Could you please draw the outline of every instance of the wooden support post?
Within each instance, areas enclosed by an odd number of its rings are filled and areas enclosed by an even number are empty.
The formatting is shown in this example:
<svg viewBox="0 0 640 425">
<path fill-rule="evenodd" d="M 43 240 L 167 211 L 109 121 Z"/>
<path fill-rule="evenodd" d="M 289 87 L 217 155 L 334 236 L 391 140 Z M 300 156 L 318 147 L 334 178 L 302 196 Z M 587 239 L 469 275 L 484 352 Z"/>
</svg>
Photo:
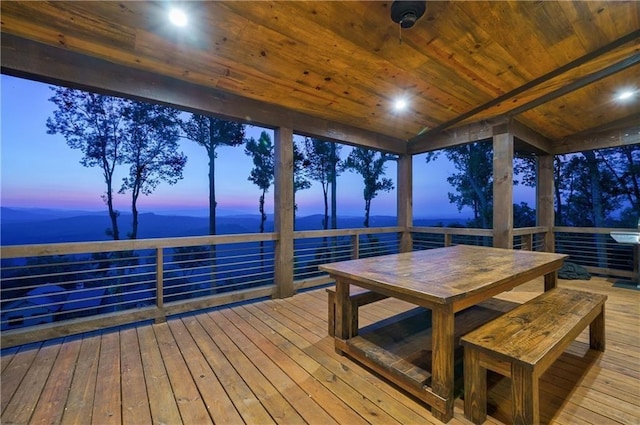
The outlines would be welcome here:
<svg viewBox="0 0 640 425">
<path fill-rule="evenodd" d="M 554 224 L 554 164 L 554 155 L 542 155 L 537 158 L 537 173 L 536 196 L 537 226 L 544 226 L 548 228 L 544 236 L 544 241 L 543 250 L 547 252 L 555 252 L 555 235 L 553 230 Z"/>
<path fill-rule="evenodd" d="M 494 135 L 493 140 L 493 247 L 513 249 L 513 161 L 514 141 L 513 134 L 507 133 Z"/>
<path fill-rule="evenodd" d="M 274 274 L 275 282 L 274 298 L 285 298 L 294 295 L 293 276 L 294 204 L 293 173 L 293 129 L 281 127 L 275 130 L 274 153 L 275 153 L 274 170 L 275 183 L 274 196 L 275 215 L 274 213 L 274 225 L 277 238 L 275 245 L 275 270 Z"/>
<path fill-rule="evenodd" d="M 413 212 L 412 211 L 412 155 L 400 155 L 397 164 L 397 183 L 398 187 L 397 194 L 397 222 L 399 227 L 403 228 L 400 239 L 400 252 L 409 252 L 413 250 L 412 243 L 412 236 L 409 229 L 412 225 Z"/>
<path fill-rule="evenodd" d="M 351 259 L 358 259 L 359 257 L 359 248 L 360 250 L 359 243 L 359 236 L 360 235 L 356 234 L 351 236 Z"/>
</svg>

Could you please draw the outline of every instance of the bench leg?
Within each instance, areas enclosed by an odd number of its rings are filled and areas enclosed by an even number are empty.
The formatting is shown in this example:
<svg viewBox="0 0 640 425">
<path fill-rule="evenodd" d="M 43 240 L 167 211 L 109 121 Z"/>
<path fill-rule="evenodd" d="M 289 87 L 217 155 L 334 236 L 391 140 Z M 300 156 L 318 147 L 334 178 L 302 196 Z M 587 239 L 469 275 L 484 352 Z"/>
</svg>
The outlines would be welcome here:
<svg viewBox="0 0 640 425">
<path fill-rule="evenodd" d="M 534 376 L 533 372 L 524 368 L 518 364 L 512 363 L 511 368 L 511 373 L 512 385 L 511 389 L 512 395 L 512 405 L 513 421 L 514 425 L 540 425 L 539 412 L 539 393 L 538 378 Z"/>
<path fill-rule="evenodd" d="M 352 337 L 358 335 L 359 325 L 359 304 L 356 300 L 351 300 L 351 308 L 352 314 L 351 318 L 352 322 L 351 325 L 352 333 Z"/>
<path fill-rule="evenodd" d="M 590 339 L 590 348 L 603 352 L 605 351 L 605 333 L 604 304 L 600 313 L 595 319 L 594 319 L 590 325 L 589 329 Z"/>
<path fill-rule="evenodd" d="M 464 349 L 464 414 L 467 419 L 477 425 L 481 424 L 486 420 L 487 412 L 487 387 L 486 378 L 487 374 L 486 369 L 480 366 L 479 355 L 478 351 L 466 346 Z"/>
</svg>

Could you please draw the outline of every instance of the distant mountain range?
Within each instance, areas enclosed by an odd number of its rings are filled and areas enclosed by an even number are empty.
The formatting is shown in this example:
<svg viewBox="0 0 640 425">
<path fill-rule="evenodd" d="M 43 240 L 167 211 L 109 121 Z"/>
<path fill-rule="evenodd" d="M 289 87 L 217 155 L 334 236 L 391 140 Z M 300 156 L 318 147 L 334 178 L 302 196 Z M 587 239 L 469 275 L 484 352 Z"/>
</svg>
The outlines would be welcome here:
<svg viewBox="0 0 640 425">
<path fill-rule="evenodd" d="M 0 245 L 9 245 L 97 241 L 112 240 L 105 232 L 110 226 L 110 221 L 106 212 L 94 212 L 46 209 L 23 209 L 0 207 Z M 199 236 L 208 235 L 208 218 L 182 215 L 165 215 L 149 213 L 139 215 L 138 239 L 166 237 Z M 216 216 L 218 234 L 258 233 L 261 216 L 248 214 Z M 319 214 L 296 218 L 296 230 L 321 230 L 323 216 Z M 363 217 L 338 217 L 338 228 L 363 228 Z M 369 225 L 377 227 L 396 226 L 396 216 L 372 216 Z M 448 225 L 462 221 L 457 219 L 420 219 L 413 222 L 418 226 Z M 123 239 L 131 230 L 131 215 L 122 213 L 118 221 Z M 273 232 L 273 217 L 269 215 L 264 227 L 266 232 Z"/>
</svg>

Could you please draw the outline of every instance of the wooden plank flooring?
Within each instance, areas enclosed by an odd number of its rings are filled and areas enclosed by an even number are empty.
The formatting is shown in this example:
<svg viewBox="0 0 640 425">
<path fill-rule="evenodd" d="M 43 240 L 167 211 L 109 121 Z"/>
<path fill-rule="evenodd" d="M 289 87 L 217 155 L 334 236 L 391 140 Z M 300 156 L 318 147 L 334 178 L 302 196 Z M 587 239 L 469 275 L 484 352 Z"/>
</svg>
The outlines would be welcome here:
<svg viewBox="0 0 640 425">
<path fill-rule="evenodd" d="M 143 324 L 92 333 L 2 350 L 1 365 L 1 424 L 51 423 L 76 424 L 237 424 L 241 423 L 258 424 L 438 424 L 426 406 L 347 358 L 335 354 L 332 339 L 327 336 L 327 294 L 321 289 L 302 293 L 286 300 L 272 300 L 173 318 L 162 324 Z M 612 287 L 614 280 L 595 278 L 589 281 L 560 281 L 560 286 L 607 294 L 606 315 L 606 353 L 588 352 L 588 335 L 586 330 L 542 377 L 540 387 L 541 420 L 546 423 L 569 424 L 640 424 L 640 291 Z M 511 423 L 509 379 L 490 374 L 488 424 Z M 360 322 L 363 326 L 414 307 L 398 300 L 388 299 L 361 308 Z M 505 300 L 523 302 L 542 291 L 542 281 L 538 280 L 501 295 Z M 458 398 L 451 424 L 470 424 L 463 416 L 463 402 Z"/>
</svg>

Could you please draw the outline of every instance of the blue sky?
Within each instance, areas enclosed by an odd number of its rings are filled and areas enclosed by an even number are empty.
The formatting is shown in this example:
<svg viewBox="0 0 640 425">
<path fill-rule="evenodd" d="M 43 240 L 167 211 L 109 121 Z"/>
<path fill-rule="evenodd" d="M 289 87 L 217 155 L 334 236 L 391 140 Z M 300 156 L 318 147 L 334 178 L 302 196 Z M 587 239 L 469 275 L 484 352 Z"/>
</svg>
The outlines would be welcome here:
<svg viewBox="0 0 640 425">
<path fill-rule="evenodd" d="M 0 205 L 7 207 L 76 209 L 98 211 L 107 209 L 100 196 L 106 190 L 100 169 L 83 167 L 80 163 L 81 153 L 68 147 L 63 136 L 46 134 L 46 119 L 53 114 L 54 105 L 48 101 L 52 94 L 49 85 L 4 75 L 0 79 L 1 102 Z M 181 180 L 175 185 L 161 184 L 152 195 L 140 198 L 138 205 L 140 212 L 180 213 L 205 216 L 208 203 L 208 161 L 204 148 L 186 140 L 181 143 L 181 150 L 189 157 Z M 251 161 L 242 148 L 220 147 L 216 164 L 216 189 L 219 212 L 257 213 L 259 189 L 247 179 L 252 167 Z M 455 206 L 449 204 L 447 192 L 453 190 L 445 179 L 454 169 L 444 157 L 427 165 L 423 155 L 414 156 L 414 217 L 449 218 L 460 216 Z M 351 172 L 346 172 L 338 177 L 338 215 L 364 216 L 363 184 L 360 176 Z M 298 215 L 322 214 L 323 210 L 321 186 L 315 182 L 311 188 L 297 193 Z M 381 193 L 372 202 L 372 215 L 396 215 L 396 189 L 388 193 Z M 519 187 L 514 196 L 514 202 L 526 201 L 534 208 L 534 189 Z M 126 211 L 130 209 L 129 195 L 115 195 L 115 201 L 117 210 Z M 387 162 L 387 176 L 396 181 L 396 162 Z M 246 137 L 258 138 L 263 128 L 249 126 Z M 266 210 L 273 213 L 273 187 L 267 197 Z M 344 145 L 341 155 L 344 159 L 351 149 Z M 122 168 L 115 181 L 120 182 L 126 168 Z M 470 216 L 469 210 L 463 210 L 461 216 Z"/>
</svg>

